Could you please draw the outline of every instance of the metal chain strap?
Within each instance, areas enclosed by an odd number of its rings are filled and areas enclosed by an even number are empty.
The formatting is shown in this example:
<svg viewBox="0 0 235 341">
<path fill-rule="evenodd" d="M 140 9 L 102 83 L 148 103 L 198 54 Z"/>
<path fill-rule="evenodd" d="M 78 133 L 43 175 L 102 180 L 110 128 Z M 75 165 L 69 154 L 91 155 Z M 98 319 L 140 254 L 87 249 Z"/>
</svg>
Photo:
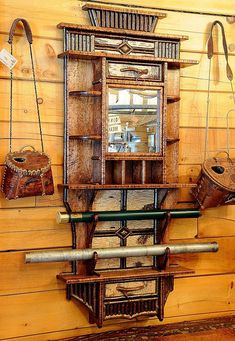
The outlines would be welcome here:
<svg viewBox="0 0 235 341">
<path fill-rule="evenodd" d="M 211 71 L 211 63 L 213 54 L 213 50 L 211 54 L 209 57 L 209 52 L 208 52 L 209 64 L 208 86 L 207 91 L 207 99 L 206 120 L 206 126 L 205 137 L 204 158 L 204 162 L 206 159 L 207 155 L 207 151 L 209 136 L 208 138 L 209 128 L 209 115 L 210 95 L 210 91 Z M 222 23 L 218 21 L 216 21 L 212 24 L 210 36 L 211 34 L 211 40 L 212 38 L 212 33 L 213 27 L 215 24 L 219 24 L 221 28 L 222 32 L 223 44 L 225 58 L 227 62 L 227 69 L 228 67 L 228 55 L 226 39 L 224 29 Z M 233 82 L 232 84 L 233 77 L 232 70 L 230 75 L 228 75 L 228 68 L 227 70 L 227 78 L 228 78 L 230 82 L 234 105 L 235 103 L 235 95 L 233 87 Z M 229 148 L 228 145 L 228 118 L 226 118 L 227 120 L 227 149 Z M 209 40 L 208 39 L 208 46 L 209 45 L 209 44 Z M 209 46 L 208 49 L 209 51 Z"/>
<path fill-rule="evenodd" d="M 37 84 L 36 83 L 35 71 L 33 57 L 32 50 L 32 46 L 33 45 L 29 44 L 30 52 L 31 61 L 32 65 L 32 70 L 34 86 L 35 97 L 37 112 L 40 135 L 41 143 L 42 152 L 44 152 L 44 148 L 42 134 L 42 129 L 40 116 L 40 112 L 38 100 Z"/>
<path fill-rule="evenodd" d="M 10 111 L 10 125 L 9 129 L 10 129 L 9 133 L 10 137 L 10 144 L 9 148 L 11 153 L 12 151 L 12 118 L 13 102 L 13 72 L 11 68 L 10 71 L 10 109 L 9 107 Z M 11 55 L 13 55 L 13 47 L 11 43 Z"/>
<path fill-rule="evenodd" d="M 33 77 L 34 89 L 36 105 L 38 121 L 40 135 L 41 147 L 43 153 L 44 151 L 43 137 L 42 128 L 40 114 L 40 110 L 38 101 L 37 82 L 36 84 L 35 70 L 33 58 L 32 48 L 32 44 L 30 42 L 29 44 L 30 56 L 31 60 L 32 72 Z M 9 132 L 10 136 L 10 140 L 9 147 L 11 153 L 12 151 L 12 134 L 13 128 L 12 130 L 13 120 L 13 72 L 11 68 L 10 73 L 10 130 Z M 11 54 L 13 54 L 13 42 L 10 43 L 11 47 Z"/>
</svg>

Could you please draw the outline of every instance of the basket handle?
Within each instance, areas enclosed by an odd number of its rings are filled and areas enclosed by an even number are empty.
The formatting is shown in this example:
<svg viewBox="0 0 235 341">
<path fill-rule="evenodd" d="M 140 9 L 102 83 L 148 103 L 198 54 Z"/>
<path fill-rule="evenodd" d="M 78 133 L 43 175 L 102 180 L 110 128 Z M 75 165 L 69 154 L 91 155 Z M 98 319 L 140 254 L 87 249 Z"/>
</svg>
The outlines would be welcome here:
<svg viewBox="0 0 235 341">
<path fill-rule="evenodd" d="M 219 154 L 225 153 L 227 156 L 227 158 L 232 165 L 233 163 L 233 162 L 229 155 L 230 154 L 226 151 L 221 151 L 219 152 L 215 155 L 213 159 L 217 162 L 218 161 L 217 158 Z"/>
<path fill-rule="evenodd" d="M 32 44 L 33 39 L 32 38 L 32 32 L 29 24 L 26 19 L 20 18 L 18 18 L 13 21 L 13 22 L 9 32 L 9 36 L 8 43 L 11 44 L 12 44 L 13 40 L 13 36 L 14 36 L 17 24 L 21 21 L 23 25 L 26 36 L 29 43 L 30 44 Z"/>
<path fill-rule="evenodd" d="M 35 148 L 31 145 L 27 145 L 23 146 L 20 150 L 21 153 L 25 148 L 29 147 L 32 148 L 32 149 L 35 153 Z"/>
<path fill-rule="evenodd" d="M 234 93 L 232 79 L 233 81 L 233 73 L 228 60 L 228 50 L 225 32 L 223 25 L 220 21 L 217 20 L 212 23 L 209 33 L 209 38 L 207 44 L 207 56 L 209 60 L 209 72 L 208 81 L 207 100 L 206 119 L 205 140 L 204 157 L 204 161 L 205 161 L 207 154 L 208 142 L 209 136 L 208 132 L 209 126 L 209 117 L 210 95 L 210 88 L 211 66 L 211 61 L 214 54 L 213 37 L 213 31 L 215 26 L 217 25 L 220 27 L 222 35 L 222 41 L 225 59 L 226 59 L 226 75 L 230 82 L 233 97 L 234 105 L 235 103 L 235 95 Z M 227 132 L 228 130 L 228 118 L 227 120 Z M 228 135 L 227 137 L 227 146 L 228 144 Z M 229 149 L 228 146 L 227 149 Z"/>
<path fill-rule="evenodd" d="M 32 69 L 33 83 L 34 84 L 35 102 L 37 111 L 39 130 L 40 134 L 41 146 L 42 152 L 44 152 L 43 137 L 41 121 L 40 115 L 40 111 L 38 98 L 37 85 L 35 73 L 35 69 L 33 57 L 32 44 L 33 39 L 32 36 L 32 32 L 29 24 L 28 21 L 22 18 L 18 18 L 13 21 L 13 22 L 10 29 L 8 42 L 10 45 L 11 50 L 11 54 L 13 54 L 13 39 L 17 25 L 20 21 L 21 22 L 29 44 L 29 49 Z M 13 71 L 11 68 L 10 73 L 10 111 L 10 117 L 9 122 L 10 120 L 10 137 L 9 141 L 10 143 L 9 147 L 11 153 L 12 149 L 12 136 L 13 114 Z"/>
<path fill-rule="evenodd" d="M 213 44 L 213 36 L 212 38 L 213 29 L 216 25 L 216 24 L 220 26 L 222 35 L 222 41 L 224 53 L 226 61 L 226 73 L 227 77 L 231 82 L 233 79 L 233 73 L 228 61 L 228 49 L 226 40 L 225 31 L 223 25 L 220 21 L 217 20 L 213 22 L 211 26 L 210 33 L 207 46 L 208 47 L 207 56 L 208 54 L 208 59 L 210 59 L 212 58 L 214 53 Z"/>
</svg>

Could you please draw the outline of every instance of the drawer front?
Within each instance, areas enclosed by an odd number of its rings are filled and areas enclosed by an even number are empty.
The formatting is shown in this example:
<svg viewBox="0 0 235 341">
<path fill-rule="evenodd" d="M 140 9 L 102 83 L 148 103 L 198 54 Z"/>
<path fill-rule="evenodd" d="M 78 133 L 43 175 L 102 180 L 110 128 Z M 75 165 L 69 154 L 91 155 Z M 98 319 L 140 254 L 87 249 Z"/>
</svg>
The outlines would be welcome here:
<svg viewBox="0 0 235 341">
<path fill-rule="evenodd" d="M 155 43 L 154 41 L 138 40 L 127 39 L 123 37 L 116 38 L 116 37 L 111 38 L 96 36 L 95 39 L 95 51 L 98 51 L 120 55 L 146 56 L 155 56 L 156 51 L 155 50 Z"/>
<path fill-rule="evenodd" d="M 115 283 L 109 284 L 106 285 L 105 296 L 107 298 L 118 297 L 141 296 L 139 295 L 155 294 L 156 292 L 156 280 L 152 280 L 150 281 L 143 281 Z"/>
<path fill-rule="evenodd" d="M 141 81 L 141 80 L 148 81 L 162 81 L 162 65 L 160 64 L 142 64 L 134 63 L 136 64 L 126 63 L 122 63 L 108 62 L 108 66 L 107 75 L 108 78 L 116 78 L 129 79 Z"/>
</svg>

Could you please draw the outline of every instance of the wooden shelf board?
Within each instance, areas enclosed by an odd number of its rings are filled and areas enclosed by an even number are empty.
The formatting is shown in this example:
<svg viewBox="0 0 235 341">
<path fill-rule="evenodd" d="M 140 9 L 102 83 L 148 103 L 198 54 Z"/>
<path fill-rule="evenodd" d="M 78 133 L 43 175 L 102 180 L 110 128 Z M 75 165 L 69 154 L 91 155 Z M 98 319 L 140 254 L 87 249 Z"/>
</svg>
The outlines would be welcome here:
<svg viewBox="0 0 235 341">
<path fill-rule="evenodd" d="M 142 280 L 153 279 L 158 277 L 162 277 L 172 275 L 177 276 L 194 273 L 194 271 L 177 265 L 178 266 L 170 266 L 163 270 L 159 271 L 151 268 L 145 269 L 137 268 L 139 269 L 130 269 L 120 270 L 101 272 L 96 275 L 86 275 L 88 276 L 81 275 L 65 274 L 61 273 L 56 277 L 61 280 L 67 284 L 83 283 L 92 282 L 110 282 L 108 281 L 117 282 L 122 281 L 127 279 L 131 279 L 135 280 L 139 279 Z"/>
<path fill-rule="evenodd" d="M 111 33 L 115 35 L 115 34 L 119 36 L 122 35 L 126 36 L 142 37 L 152 39 L 160 38 L 161 39 L 170 39 L 178 41 L 181 40 L 188 40 L 189 38 L 188 36 L 184 35 L 178 35 L 160 34 L 149 32 L 145 32 L 132 30 L 128 30 L 116 28 L 97 27 L 95 26 L 87 26 L 69 23 L 62 23 L 64 22 L 57 24 L 57 28 L 62 29 L 77 30 L 85 32 L 96 32 Z"/>
<path fill-rule="evenodd" d="M 69 94 L 70 96 L 75 97 L 80 97 L 78 96 L 85 97 L 98 97 L 102 95 L 101 91 L 80 91 L 76 90 L 74 91 L 70 91 Z"/>
<path fill-rule="evenodd" d="M 138 79 L 138 82 L 135 82 L 137 81 L 130 78 L 128 78 L 128 84 L 133 85 L 137 88 L 143 89 L 143 85 L 144 85 L 148 86 L 148 90 L 156 90 L 156 87 L 164 87 L 165 85 L 165 83 L 164 82 L 149 80 L 151 79 Z M 122 86 L 123 84 L 123 79 L 118 79 L 118 77 L 113 77 L 111 78 L 108 74 L 107 76 L 106 83 L 107 85 L 111 85 L 114 87 Z M 127 81 L 127 78 L 126 79 Z"/>
<path fill-rule="evenodd" d="M 187 188 L 193 188 L 197 186 L 196 184 L 177 183 L 167 184 L 115 184 L 94 184 L 86 183 L 88 184 L 79 183 L 75 183 L 73 184 L 58 184 L 59 189 L 60 188 L 65 188 L 73 190 L 85 190 L 92 189 L 96 190 L 117 189 L 157 189 L 168 189 Z"/>
<path fill-rule="evenodd" d="M 176 102 L 180 100 L 180 97 L 179 96 L 175 96 L 167 95 L 167 102 L 170 103 Z"/>
<path fill-rule="evenodd" d="M 88 52 L 80 51 L 68 50 L 58 55 L 59 58 L 68 57 L 73 58 L 90 59 L 105 58 L 112 59 L 125 60 L 125 61 L 129 60 L 147 62 L 168 62 L 169 65 L 177 67 L 184 67 L 198 64 L 199 63 L 197 60 L 175 59 L 165 58 L 138 56 L 128 55 L 114 54 L 103 52 Z"/>
<path fill-rule="evenodd" d="M 168 144 L 172 144 L 180 141 L 180 139 L 178 138 L 166 138 L 167 145 Z"/>
<path fill-rule="evenodd" d="M 157 16 L 159 19 L 164 18 L 167 16 L 165 13 L 160 12 L 156 10 L 145 9 L 139 8 L 121 7 L 121 6 L 117 4 L 118 6 L 119 7 L 115 7 L 108 5 L 103 5 L 91 3 L 87 3 L 81 8 L 84 10 L 96 9 L 96 10 L 116 12 L 127 13 L 140 14 L 144 15 Z"/>
<path fill-rule="evenodd" d="M 94 135 L 90 134 L 92 135 L 71 135 L 70 134 L 69 139 L 84 140 L 91 140 L 100 141 L 102 140 L 102 136 L 100 135 Z"/>
<path fill-rule="evenodd" d="M 146 153 L 145 156 L 133 155 L 127 154 L 129 155 L 116 155 L 120 153 L 110 153 L 105 155 L 105 160 L 110 160 L 119 161 L 124 160 L 128 161 L 135 160 L 139 161 L 146 160 L 161 161 L 163 160 L 163 156 L 158 156 L 154 155 L 146 156 Z"/>
</svg>

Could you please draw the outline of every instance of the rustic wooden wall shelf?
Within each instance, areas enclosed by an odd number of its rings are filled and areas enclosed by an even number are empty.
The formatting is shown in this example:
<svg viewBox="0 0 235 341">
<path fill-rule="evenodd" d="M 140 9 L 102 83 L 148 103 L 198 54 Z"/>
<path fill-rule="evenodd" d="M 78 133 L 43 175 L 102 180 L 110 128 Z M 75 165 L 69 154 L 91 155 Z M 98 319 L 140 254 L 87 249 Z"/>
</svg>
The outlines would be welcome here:
<svg viewBox="0 0 235 341">
<path fill-rule="evenodd" d="M 138 10 L 128 10 L 126 14 L 121 10 L 103 8 L 92 4 L 84 7 L 89 13 L 93 27 L 62 23 L 57 26 L 64 31 L 64 52 L 58 56 L 64 59 L 65 95 L 65 120 L 64 183 L 60 185 L 64 191 L 64 201 L 68 213 L 90 211 L 97 190 L 120 190 L 120 211 L 127 211 L 129 190 L 148 189 L 152 194 L 152 209 L 174 208 L 177 201 L 178 188 L 191 188 L 193 184 L 183 184 L 178 182 L 179 108 L 180 94 L 179 88 L 180 68 L 197 64 L 197 61 L 180 59 L 180 42 L 189 38 L 185 36 L 152 33 L 158 18 L 163 18 L 166 14 L 152 13 L 151 19 L 148 13 L 142 13 Z M 68 274 L 61 274 L 57 277 L 66 283 L 68 299 L 72 298 L 81 302 L 88 308 L 91 322 L 101 327 L 104 320 L 112 318 L 131 318 L 141 315 L 157 315 L 161 321 L 164 315 L 164 306 L 169 292 L 173 290 L 174 276 L 190 273 L 188 269 L 168 266 L 169 251 L 163 256 L 144 258 L 131 262 L 126 258 L 121 258 L 111 266 L 108 262 L 101 264 L 95 255 L 93 261 L 80 261 L 72 262 L 72 272 Z M 82 249 L 91 247 L 94 238 L 98 236 L 103 243 L 112 243 L 112 240 L 119 240 L 120 246 L 143 245 L 151 241 L 152 245 L 166 241 L 165 233 L 170 217 L 161 221 L 154 219 L 151 228 L 144 228 L 133 229 L 126 220 L 120 222 L 120 226 L 96 231 L 96 219 L 90 223 L 71 223 L 73 240 L 73 248 Z M 132 25 L 127 25 L 127 16 L 132 17 Z"/>
</svg>

